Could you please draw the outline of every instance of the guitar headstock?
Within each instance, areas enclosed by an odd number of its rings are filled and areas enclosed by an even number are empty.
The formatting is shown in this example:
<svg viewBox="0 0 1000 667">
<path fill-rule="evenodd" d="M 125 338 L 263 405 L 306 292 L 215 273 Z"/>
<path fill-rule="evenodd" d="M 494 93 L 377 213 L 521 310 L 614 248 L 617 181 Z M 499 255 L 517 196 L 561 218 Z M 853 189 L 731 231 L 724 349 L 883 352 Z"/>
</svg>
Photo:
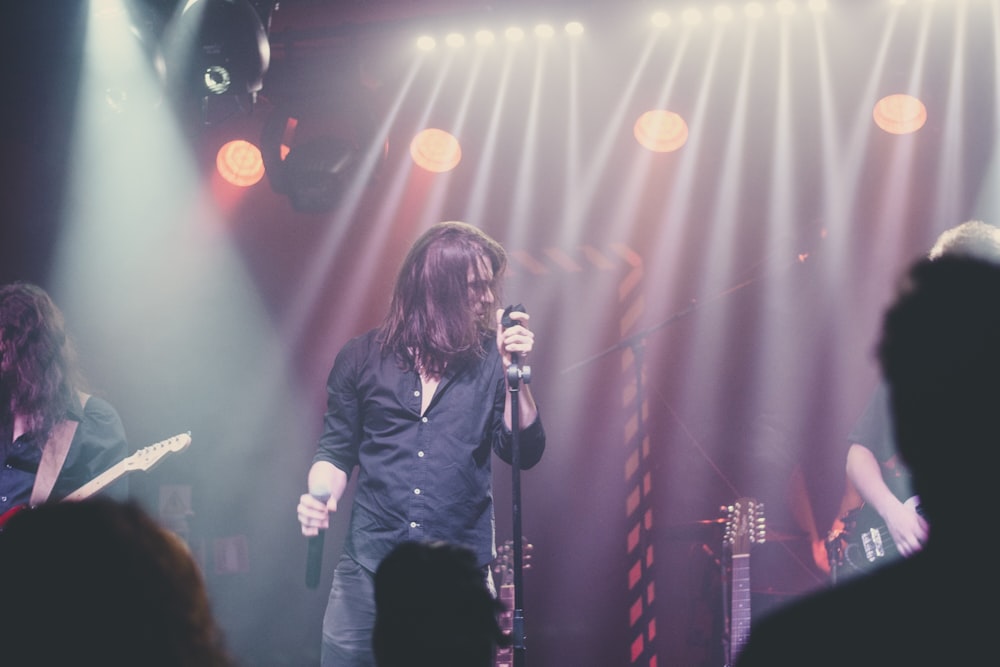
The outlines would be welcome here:
<svg viewBox="0 0 1000 667">
<path fill-rule="evenodd" d="M 124 461 L 128 470 L 137 470 L 148 471 L 160 461 L 165 455 L 185 450 L 191 443 L 191 433 L 183 433 L 140 449 Z"/>
<path fill-rule="evenodd" d="M 741 497 L 732 504 L 721 508 L 727 515 L 724 542 L 730 546 L 734 555 L 748 554 L 752 545 L 766 542 L 766 523 L 763 503 L 749 497 Z"/>
<path fill-rule="evenodd" d="M 514 560 L 513 540 L 507 540 L 505 543 L 497 548 L 497 556 L 493 563 L 492 569 L 494 573 L 500 580 L 500 585 L 509 585 L 513 583 Z M 528 542 L 526 538 L 522 538 L 522 569 L 526 570 L 530 568 L 531 553 L 533 550 L 533 545 Z"/>
</svg>

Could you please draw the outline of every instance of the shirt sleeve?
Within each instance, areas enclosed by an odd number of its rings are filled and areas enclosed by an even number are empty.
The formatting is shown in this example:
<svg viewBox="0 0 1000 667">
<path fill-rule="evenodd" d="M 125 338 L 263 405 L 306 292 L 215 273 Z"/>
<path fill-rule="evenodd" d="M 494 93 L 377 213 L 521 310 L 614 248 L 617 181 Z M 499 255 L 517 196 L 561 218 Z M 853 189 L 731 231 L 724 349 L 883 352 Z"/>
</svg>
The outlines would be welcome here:
<svg viewBox="0 0 1000 667">
<path fill-rule="evenodd" d="M 362 340 L 354 339 L 344 346 L 337 356 L 327 379 L 327 406 L 323 422 L 323 429 L 313 461 L 327 461 L 349 475 L 358 463 L 362 429 L 361 422 L 361 403 L 359 395 L 358 383 L 361 361 Z"/>
<path fill-rule="evenodd" d="M 865 410 L 852 429 L 848 437 L 850 443 L 860 444 L 871 450 L 878 460 L 884 463 L 897 453 L 889 412 L 889 402 L 888 389 L 885 383 L 879 383 Z"/>
<path fill-rule="evenodd" d="M 520 468 L 526 470 L 532 468 L 541 460 L 546 444 L 546 436 L 542 423 L 540 411 L 537 417 L 533 423 L 526 426 L 522 425 L 518 439 Z M 494 404 L 494 413 L 499 415 L 494 431 L 493 449 L 500 459 L 509 464 L 512 464 L 513 442 L 513 432 L 503 423 L 503 413 L 507 389 L 505 381 L 501 378 L 498 384 Z"/>
</svg>

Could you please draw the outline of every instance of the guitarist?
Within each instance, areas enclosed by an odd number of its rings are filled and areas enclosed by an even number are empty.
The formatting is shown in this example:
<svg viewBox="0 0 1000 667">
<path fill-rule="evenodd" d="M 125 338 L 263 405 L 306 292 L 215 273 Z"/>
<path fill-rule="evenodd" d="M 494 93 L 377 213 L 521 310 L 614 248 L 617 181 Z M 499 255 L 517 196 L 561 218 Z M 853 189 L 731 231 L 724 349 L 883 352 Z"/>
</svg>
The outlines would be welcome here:
<svg viewBox="0 0 1000 667">
<path fill-rule="evenodd" d="M 105 400 L 82 393 L 82 381 L 61 312 L 42 288 L 24 281 L 0 286 L 0 528 L 6 519 L 21 508 L 64 497 L 124 458 L 127 453 L 127 443 L 122 422 L 116 410 Z M 124 501 L 128 494 L 127 480 L 123 478 L 103 491 L 105 495 Z"/>
<path fill-rule="evenodd" d="M 881 383 L 849 437 L 851 444 L 847 453 L 846 472 L 849 483 L 855 488 L 863 501 L 880 516 L 900 555 L 907 557 L 921 550 L 928 537 L 929 527 L 925 518 L 919 511 L 919 500 L 912 489 L 910 472 L 898 458 L 890 424 L 888 393 L 885 385 Z M 1000 261 L 1000 228 L 974 219 L 952 227 L 939 235 L 929 254 L 929 259 L 935 260 L 943 256 L 970 256 L 992 261 Z"/>
</svg>

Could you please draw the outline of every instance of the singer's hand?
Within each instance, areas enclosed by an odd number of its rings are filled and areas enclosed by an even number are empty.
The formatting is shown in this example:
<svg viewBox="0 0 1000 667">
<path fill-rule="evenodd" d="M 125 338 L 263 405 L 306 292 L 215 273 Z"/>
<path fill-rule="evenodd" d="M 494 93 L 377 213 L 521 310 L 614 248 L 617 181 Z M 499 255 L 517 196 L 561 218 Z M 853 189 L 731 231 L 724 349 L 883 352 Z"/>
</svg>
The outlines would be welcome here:
<svg viewBox="0 0 1000 667">
<path fill-rule="evenodd" d="M 523 363 L 524 359 L 533 348 L 534 334 L 527 327 L 527 323 L 530 317 L 527 313 L 516 311 L 510 312 L 510 318 L 516 321 L 516 325 L 509 328 L 504 328 L 501 322 L 504 310 L 498 308 L 496 312 L 497 334 L 497 347 L 503 359 L 505 369 L 512 363 L 512 354 L 519 354 L 519 360 Z"/>
<path fill-rule="evenodd" d="M 331 497 L 326 503 L 310 494 L 301 494 L 297 509 L 298 519 L 301 525 L 302 534 L 308 537 L 317 536 L 320 530 L 326 530 L 329 526 L 329 514 L 337 510 L 337 501 Z"/>
</svg>

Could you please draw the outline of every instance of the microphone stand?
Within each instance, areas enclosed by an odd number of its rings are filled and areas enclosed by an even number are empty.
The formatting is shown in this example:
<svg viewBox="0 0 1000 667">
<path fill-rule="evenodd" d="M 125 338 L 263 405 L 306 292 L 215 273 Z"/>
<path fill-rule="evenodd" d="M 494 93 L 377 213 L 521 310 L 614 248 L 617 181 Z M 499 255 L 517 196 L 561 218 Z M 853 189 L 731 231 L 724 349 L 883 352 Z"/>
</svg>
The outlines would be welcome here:
<svg viewBox="0 0 1000 667">
<path fill-rule="evenodd" d="M 517 355 L 513 355 L 511 365 L 507 368 L 506 375 L 511 402 L 512 452 L 511 458 L 512 474 L 511 492 L 512 496 L 513 536 L 512 542 L 513 564 L 514 607 L 512 615 L 512 635 L 513 663 L 514 667 L 525 667 L 525 639 L 522 584 L 523 580 L 523 545 L 521 514 L 520 447 L 519 437 L 520 425 L 519 402 L 520 382 L 530 383 L 530 366 L 520 367 Z"/>
</svg>

